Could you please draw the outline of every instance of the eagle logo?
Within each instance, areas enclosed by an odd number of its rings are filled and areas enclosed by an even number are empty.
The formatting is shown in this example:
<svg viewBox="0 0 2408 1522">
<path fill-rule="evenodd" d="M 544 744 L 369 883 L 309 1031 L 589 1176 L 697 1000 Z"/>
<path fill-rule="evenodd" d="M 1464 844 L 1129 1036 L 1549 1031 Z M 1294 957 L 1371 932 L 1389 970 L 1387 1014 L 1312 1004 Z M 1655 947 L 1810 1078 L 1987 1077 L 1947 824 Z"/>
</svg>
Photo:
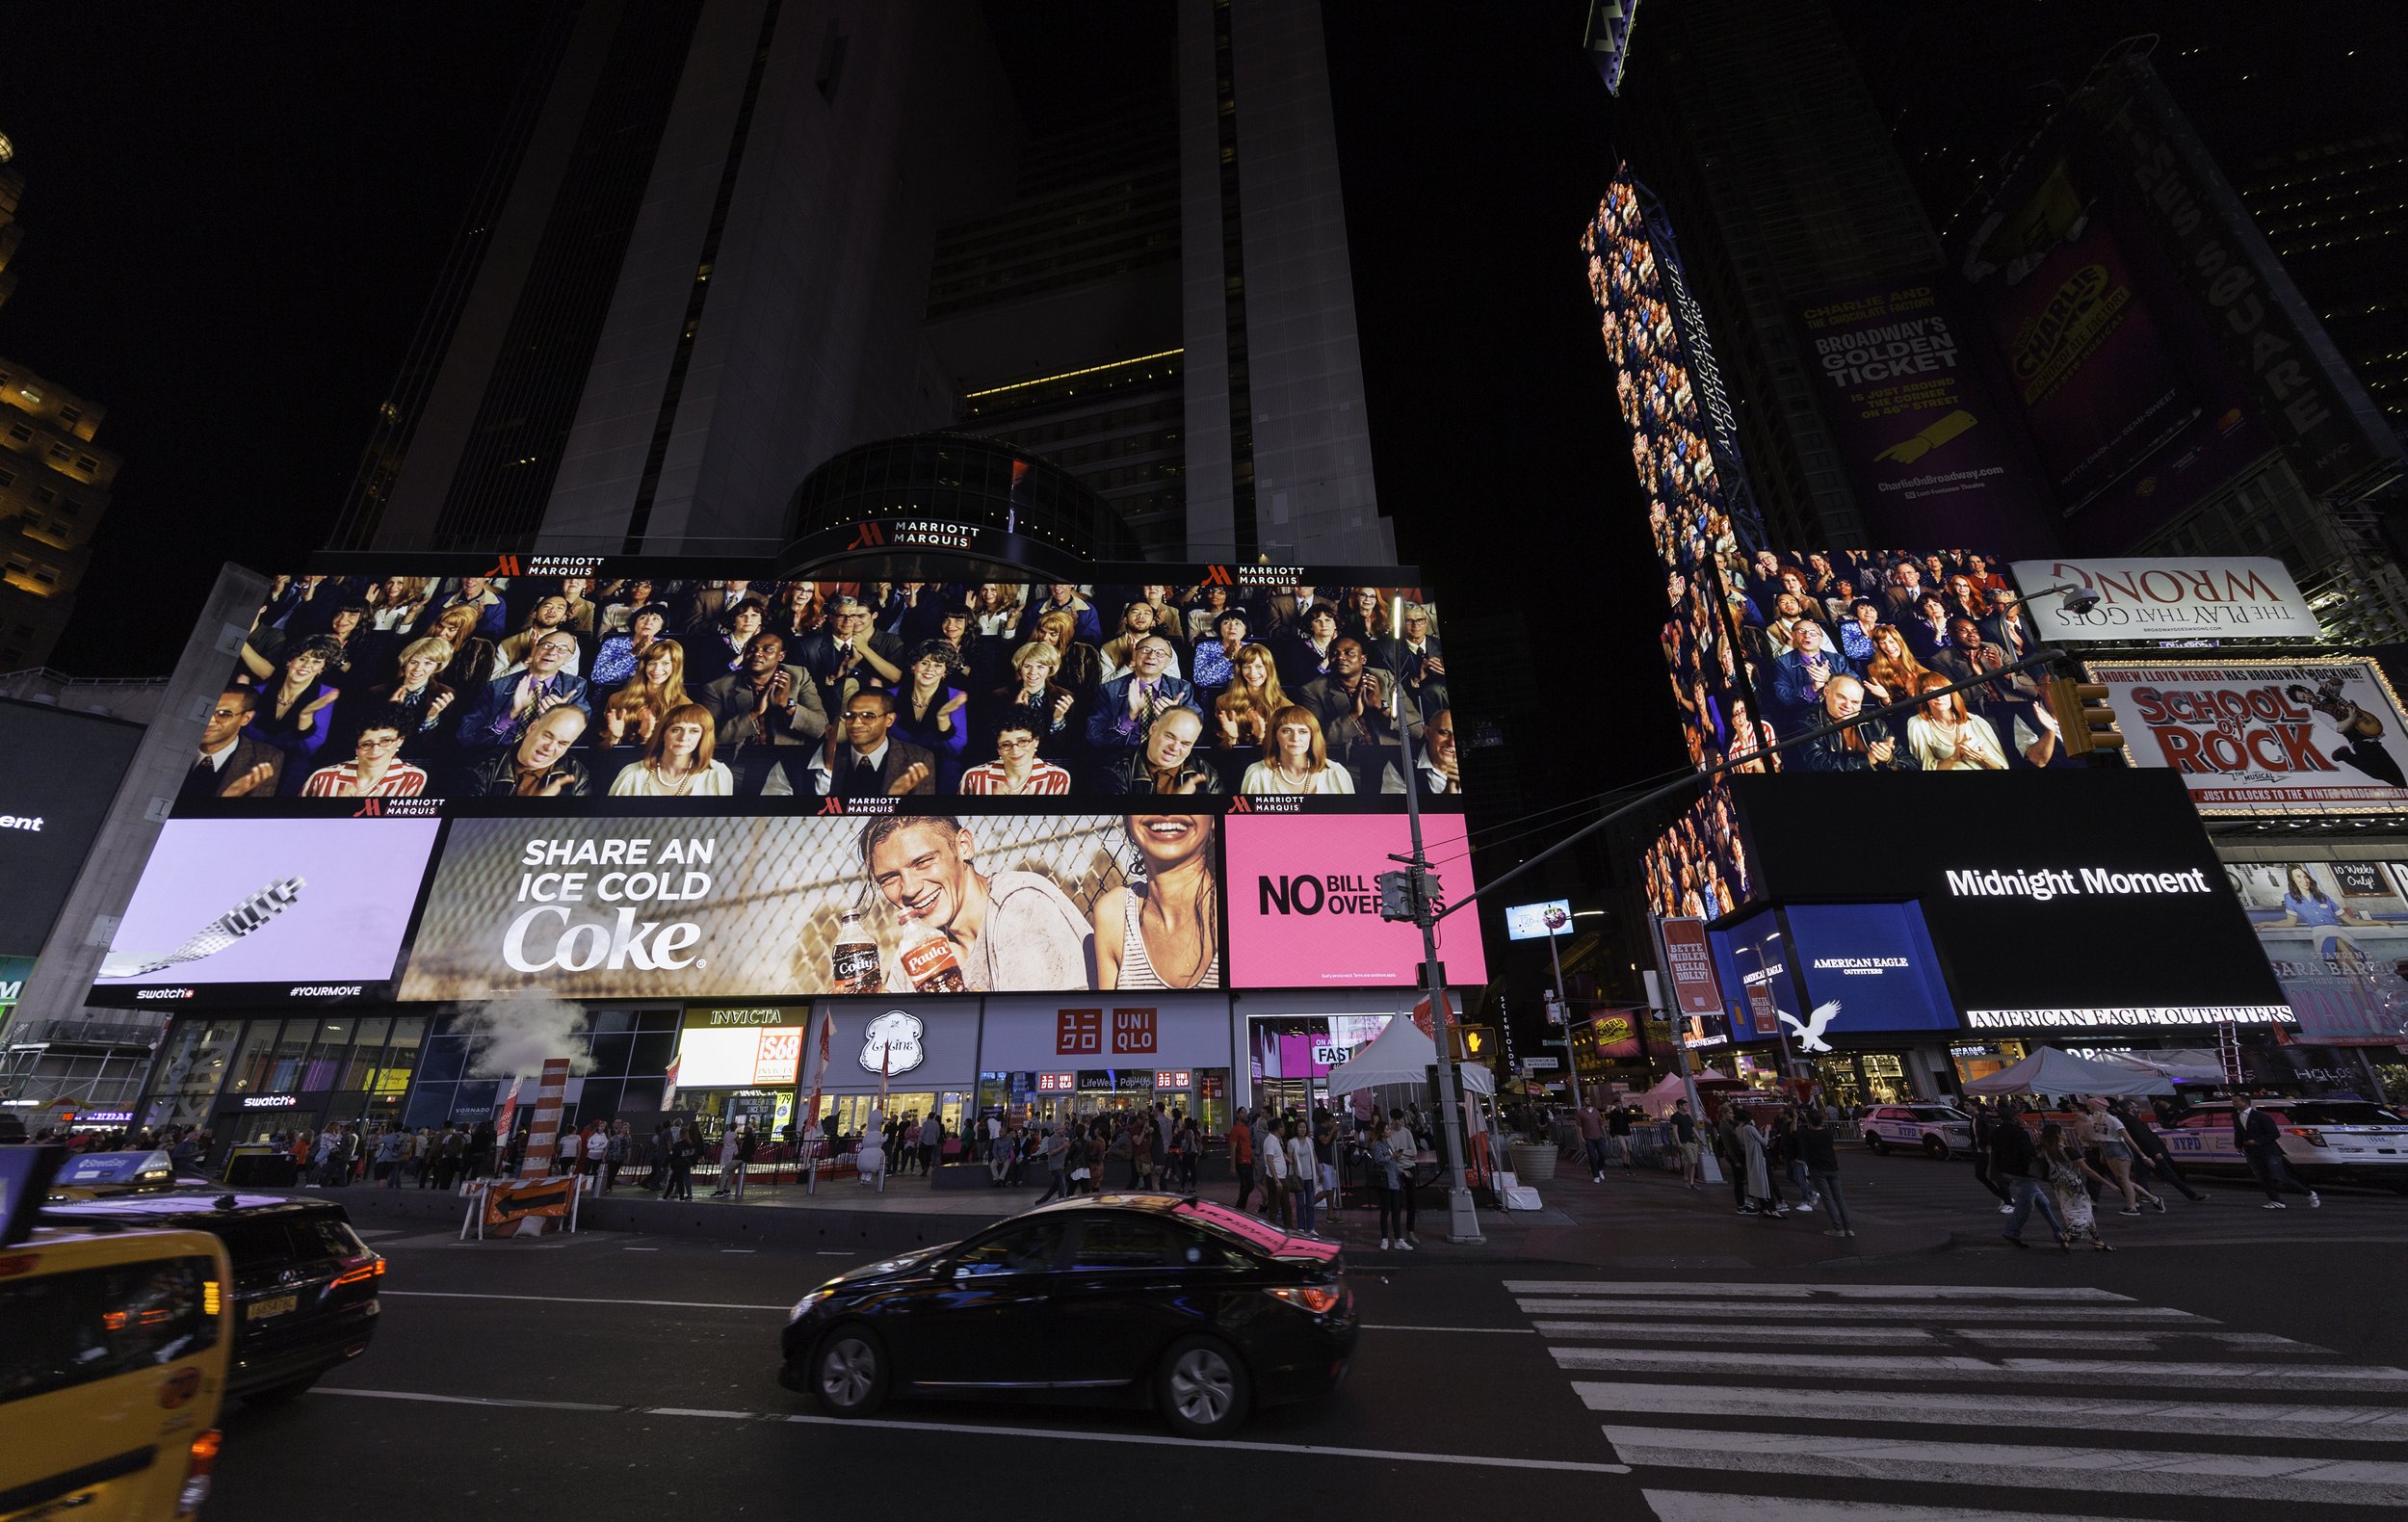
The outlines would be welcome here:
<svg viewBox="0 0 2408 1522">
<path fill-rule="evenodd" d="M 1801 1022 L 1796 1016 L 1776 1008 L 1775 1012 L 1779 1019 L 1797 1033 L 1803 1049 L 1810 1054 L 1834 1050 L 1823 1037 L 1825 1032 L 1840 1011 L 1841 1006 L 1837 1000 L 1815 1007 L 1807 1021 Z"/>
</svg>

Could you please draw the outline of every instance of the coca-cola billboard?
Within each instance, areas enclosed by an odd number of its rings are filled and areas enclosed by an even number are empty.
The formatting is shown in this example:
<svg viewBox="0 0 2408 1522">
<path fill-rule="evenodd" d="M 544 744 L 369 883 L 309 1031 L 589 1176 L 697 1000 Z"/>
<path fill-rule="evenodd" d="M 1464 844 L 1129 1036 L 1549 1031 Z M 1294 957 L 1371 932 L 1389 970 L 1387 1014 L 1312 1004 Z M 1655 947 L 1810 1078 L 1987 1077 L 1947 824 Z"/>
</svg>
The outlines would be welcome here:
<svg viewBox="0 0 2408 1522">
<path fill-rule="evenodd" d="M 1100 986 L 1096 913 L 1125 916 L 1124 899 L 1146 881 L 1128 865 L 1140 856 L 1165 878 L 1191 857 L 1217 874 L 1211 816 L 885 814 L 873 817 L 639 817 L 574 820 L 464 819 L 453 822 L 401 985 L 404 1000 L 473 1000 L 537 985 L 566 997 L 767 997 L 851 992 L 917 993 L 1089 990 Z M 1112 935 L 1105 950 L 1119 947 L 1119 973 L 1130 960 L 1125 935 Z"/>
<path fill-rule="evenodd" d="M 2201 664 L 2089 663 L 2090 679 L 2106 687 L 2133 765 L 2173 769 L 2183 775 L 2195 804 L 2207 811 L 2240 812 L 2309 808 L 2395 810 L 2408 803 L 2408 784 L 2397 750 L 2407 724 L 2395 693 L 2371 661 L 2337 659 Z"/>
</svg>

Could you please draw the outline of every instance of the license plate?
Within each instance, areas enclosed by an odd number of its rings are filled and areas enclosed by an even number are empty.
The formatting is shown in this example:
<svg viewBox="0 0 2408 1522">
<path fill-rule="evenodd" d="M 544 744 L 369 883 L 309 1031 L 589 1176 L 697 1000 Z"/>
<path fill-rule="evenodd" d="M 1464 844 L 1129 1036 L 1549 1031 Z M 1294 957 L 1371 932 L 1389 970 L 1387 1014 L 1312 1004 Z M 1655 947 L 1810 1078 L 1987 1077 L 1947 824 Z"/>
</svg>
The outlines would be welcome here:
<svg viewBox="0 0 2408 1522">
<path fill-rule="evenodd" d="M 288 1294 L 254 1301 L 246 1308 L 246 1320 L 259 1320 L 293 1311 L 298 1305 L 298 1295 Z"/>
</svg>

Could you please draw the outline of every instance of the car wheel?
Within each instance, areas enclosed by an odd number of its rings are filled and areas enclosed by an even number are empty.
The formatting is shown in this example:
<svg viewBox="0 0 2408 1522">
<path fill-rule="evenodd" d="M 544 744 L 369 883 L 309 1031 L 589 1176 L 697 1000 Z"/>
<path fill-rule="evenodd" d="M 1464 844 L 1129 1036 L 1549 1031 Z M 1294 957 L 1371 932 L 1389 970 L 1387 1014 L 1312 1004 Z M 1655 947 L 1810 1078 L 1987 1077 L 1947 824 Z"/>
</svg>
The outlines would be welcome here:
<svg viewBox="0 0 2408 1522">
<path fill-rule="evenodd" d="M 1946 1160 L 1950 1155 L 1950 1147 L 1945 1140 L 1936 1136 L 1925 1136 L 1922 1142 L 1922 1148 L 1929 1156 L 1938 1160 Z"/>
<path fill-rule="evenodd" d="M 866 1327 L 856 1325 L 839 1326 L 822 1341 L 813 1358 L 810 1387 L 830 1413 L 845 1419 L 872 1415 L 884 1401 L 890 1378 L 889 1361 L 877 1337 Z"/>
<path fill-rule="evenodd" d="M 264 1407 L 281 1405 L 295 1400 L 314 1386 L 320 1376 L 314 1373 L 306 1377 L 265 1387 L 248 1393 L 243 1398 L 248 1404 Z"/>
<path fill-rule="evenodd" d="M 1889 1149 L 1888 1142 L 1876 1135 L 1868 1135 L 1866 1139 L 1869 1147 L 1877 1155 L 1886 1155 Z"/>
<path fill-rule="evenodd" d="M 1236 1430 L 1244 1421 L 1250 1406 L 1249 1383 L 1241 1359 L 1225 1343 L 1194 1336 L 1174 1344 L 1164 1355 L 1157 1376 L 1157 1405 L 1167 1425 L 1179 1435 L 1193 1438 L 1217 1438 Z"/>
</svg>

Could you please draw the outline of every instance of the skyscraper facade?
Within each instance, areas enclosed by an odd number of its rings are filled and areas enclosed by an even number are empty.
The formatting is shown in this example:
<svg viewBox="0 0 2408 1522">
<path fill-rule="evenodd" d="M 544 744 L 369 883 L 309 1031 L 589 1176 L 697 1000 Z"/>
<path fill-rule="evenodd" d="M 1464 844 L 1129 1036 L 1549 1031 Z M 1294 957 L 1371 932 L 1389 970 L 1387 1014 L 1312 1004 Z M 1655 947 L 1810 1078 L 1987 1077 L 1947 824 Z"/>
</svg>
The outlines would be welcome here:
<svg viewBox="0 0 2408 1522">
<path fill-rule="evenodd" d="M 798 0 L 660 9 L 603 1 L 561 14 L 544 43 L 493 172 L 375 432 L 334 538 L 350 547 L 537 547 L 585 552 L 709 552 L 778 539 L 793 487 L 825 459 L 868 440 L 943 429 L 986 434 L 1046 456 L 1083 478 L 1164 553 L 1373 562 L 1394 559 L 1393 536 L 1376 508 L 1319 7 L 1256 0 L 1207 0 L 1078 20 L 1037 6 L 942 0 L 861 9 Z"/>
<path fill-rule="evenodd" d="M 0 357 L 0 671 L 42 666 L 72 611 L 74 590 L 89 564 L 92 535 L 108 509 L 119 458 L 93 441 L 106 408 L 11 359 Z M 14 289 L 14 274 L 7 268 L 23 236 L 15 215 L 26 185 L 8 139 L 0 139 L 0 302 Z"/>
</svg>

